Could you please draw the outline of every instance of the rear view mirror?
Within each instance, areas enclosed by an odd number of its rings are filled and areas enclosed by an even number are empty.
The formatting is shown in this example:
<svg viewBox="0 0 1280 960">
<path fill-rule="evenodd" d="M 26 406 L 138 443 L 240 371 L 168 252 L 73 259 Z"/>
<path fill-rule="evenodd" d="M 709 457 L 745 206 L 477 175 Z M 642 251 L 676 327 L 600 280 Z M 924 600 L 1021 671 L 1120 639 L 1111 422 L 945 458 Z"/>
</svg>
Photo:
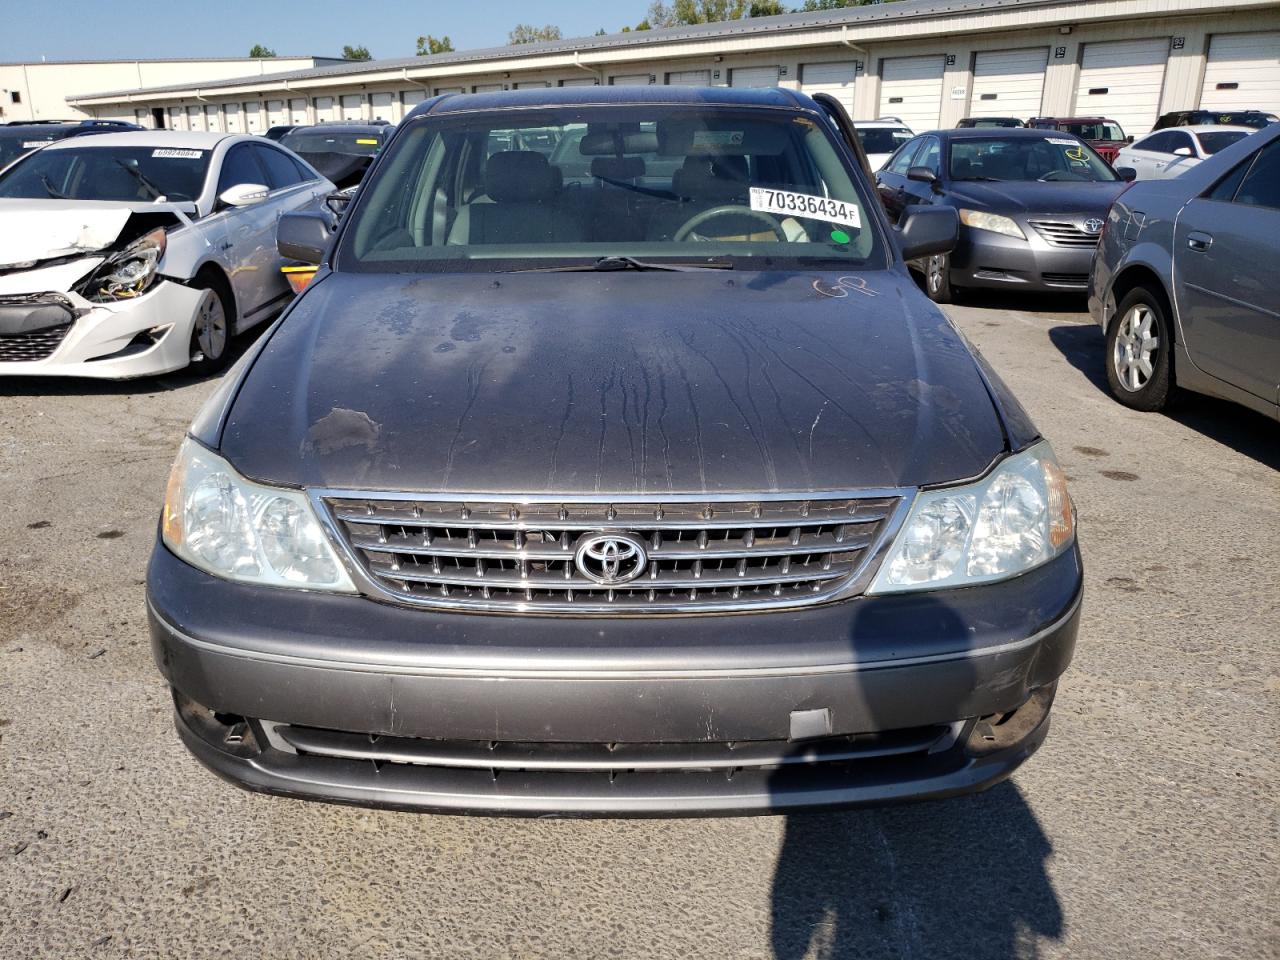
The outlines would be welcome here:
<svg viewBox="0 0 1280 960">
<path fill-rule="evenodd" d="M 322 212 L 307 211 L 288 213 L 280 217 L 277 227 L 277 249 L 282 256 L 288 259 L 310 264 L 320 264 L 327 250 L 331 236 L 330 215 Z"/>
<path fill-rule="evenodd" d="M 1116 173 L 1122 181 L 1129 182 L 1134 182 L 1137 178 L 1137 172 L 1135 168 L 1125 167 L 1114 168 Z"/>
<path fill-rule="evenodd" d="M 218 199 L 222 204 L 232 207 L 243 207 L 253 205 L 266 200 L 270 190 L 266 185 L 245 183 L 230 187 L 219 195 Z"/>
<path fill-rule="evenodd" d="M 901 224 L 895 229 L 904 260 L 913 260 L 932 255 L 947 253 L 954 249 L 958 240 L 959 230 L 959 218 L 955 208 L 918 205 L 909 205 L 904 209 Z"/>
</svg>

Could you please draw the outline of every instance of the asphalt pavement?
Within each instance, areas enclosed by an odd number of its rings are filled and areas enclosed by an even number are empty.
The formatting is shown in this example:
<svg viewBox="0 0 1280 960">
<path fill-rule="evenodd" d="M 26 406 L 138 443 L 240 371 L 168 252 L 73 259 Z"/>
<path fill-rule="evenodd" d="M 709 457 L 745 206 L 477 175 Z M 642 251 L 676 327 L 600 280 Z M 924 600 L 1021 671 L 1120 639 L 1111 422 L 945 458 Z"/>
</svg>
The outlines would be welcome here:
<svg viewBox="0 0 1280 960">
<path fill-rule="evenodd" d="M 168 693 L 150 659 L 142 580 L 169 464 L 186 425 L 216 383 L 182 375 L 133 384 L 0 380 L 0 931 L 0 957 L 290 958 L 490 957 L 925 958 L 1261 958 L 1280 956 L 1280 820 L 1277 802 L 1280 727 L 1280 424 L 1226 403 L 1190 397 L 1168 416 L 1133 413 L 1106 395 L 1100 334 L 1074 302 L 1040 299 L 948 308 L 1014 390 L 1057 450 L 1078 506 L 1088 588 L 1076 660 L 1061 684 L 1048 743 L 1009 783 L 967 799 L 861 812 L 722 820 L 545 821 L 428 816 L 357 809 L 250 795 L 219 781 L 188 756 L 172 730 Z"/>
</svg>

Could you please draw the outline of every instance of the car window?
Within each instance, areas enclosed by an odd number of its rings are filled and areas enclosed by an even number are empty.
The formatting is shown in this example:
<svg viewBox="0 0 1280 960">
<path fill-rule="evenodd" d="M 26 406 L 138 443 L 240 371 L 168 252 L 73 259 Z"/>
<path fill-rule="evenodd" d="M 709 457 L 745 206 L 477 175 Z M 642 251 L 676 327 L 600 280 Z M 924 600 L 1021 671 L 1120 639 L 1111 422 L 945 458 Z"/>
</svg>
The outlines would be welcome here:
<svg viewBox="0 0 1280 960">
<path fill-rule="evenodd" d="M 1037 181 L 1072 181 L 1113 182 L 1118 178 L 1110 166 L 1087 144 L 1073 138 L 1049 134 L 1042 138 L 1007 138 L 958 139 L 951 142 L 950 171 L 952 180 Z"/>
<path fill-rule="evenodd" d="M 1203 152 L 1207 155 L 1212 155 L 1249 135 L 1243 131 L 1228 131 L 1221 131 L 1202 132 L 1198 136 Z"/>
<path fill-rule="evenodd" d="M 384 137 L 383 132 L 366 130 L 331 129 L 322 124 L 314 127 L 298 127 L 283 135 L 278 142 L 283 146 L 300 154 L 315 153 L 336 153 L 355 156 L 373 156 L 380 150 Z"/>
<path fill-rule="evenodd" d="M 891 154 L 904 144 L 912 139 L 912 133 L 905 127 L 897 128 L 855 128 L 858 137 L 864 151 L 868 154 Z"/>
<path fill-rule="evenodd" d="M 1159 153 L 1171 153 L 1175 134 L 1171 131 L 1163 131 L 1141 139 L 1133 144 L 1133 149 Z"/>
<path fill-rule="evenodd" d="M 35 199 L 68 199 L 101 201 L 152 202 L 163 196 L 167 201 L 193 201 L 202 193 L 211 154 L 207 150 L 156 146 L 126 146 L 104 147 L 90 145 L 99 138 L 91 137 L 65 148 L 39 150 L 22 159 L 0 176 L 0 197 Z"/>
<path fill-rule="evenodd" d="M 338 268 L 376 272 L 541 269 L 587 263 L 609 256 L 648 259 L 762 258 L 769 261 L 886 262 L 861 175 L 847 163 L 829 125 L 798 111 L 700 105 L 565 105 L 535 110 L 462 111 L 414 118 L 398 133 L 378 163 L 378 172 L 359 192 L 334 260 Z"/>
<path fill-rule="evenodd" d="M 917 157 L 913 159 L 912 166 L 922 166 L 931 170 L 936 174 L 941 175 L 941 146 L 937 137 L 926 137 Z"/>
<path fill-rule="evenodd" d="M 249 144 L 239 144 L 231 148 L 224 158 L 217 186 L 218 196 L 231 187 L 244 184 L 256 184 L 265 185 L 266 174 L 254 158 L 254 151 Z"/>
<path fill-rule="evenodd" d="M 254 143 L 253 147 L 266 171 L 271 189 L 275 190 L 294 185 L 302 181 L 302 177 L 292 160 L 282 152 L 274 148 Z"/>
<path fill-rule="evenodd" d="M 1270 208 L 1280 210 L 1280 141 L 1274 141 L 1260 152 L 1244 179 L 1235 195 L 1235 203 Z"/>
<path fill-rule="evenodd" d="M 1165 152 L 1172 154 L 1178 150 L 1184 148 L 1191 151 L 1192 155 L 1196 154 L 1194 143 L 1190 134 L 1180 131 L 1171 131 L 1168 135 L 1170 138 L 1169 144 Z"/>
<path fill-rule="evenodd" d="M 1244 177 L 1250 168 L 1256 155 L 1255 153 L 1240 163 L 1203 195 L 1205 199 L 1224 202 L 1232 201 Z"/>
<path fill-rule="evenodd" d="M 317 173 L 309 168 L 297 157 L 290 156 L 288 159 L 292 162 L 297 170 L 298 174 L 304 182 L 317 179 Z"/>
<path fill-rule="evenodd" d="M 904 145 L 890 160 L 885 167 L 887 171 L 898 174 L 905 175 L 911 165 L 912 159 L 922 145 L 924 138 L 917 138 Z"/>
</svg>

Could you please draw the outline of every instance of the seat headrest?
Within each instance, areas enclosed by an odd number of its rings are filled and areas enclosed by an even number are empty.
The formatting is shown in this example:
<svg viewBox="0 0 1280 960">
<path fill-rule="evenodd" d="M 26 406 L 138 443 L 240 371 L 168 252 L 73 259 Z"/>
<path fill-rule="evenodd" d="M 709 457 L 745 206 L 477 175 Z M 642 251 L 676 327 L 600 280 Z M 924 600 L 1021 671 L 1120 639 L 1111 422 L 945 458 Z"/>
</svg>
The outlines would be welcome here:
<svg viewBox="0 0 1280 960">
<path fill-rule="evenodd" d="M 591 176 L 612 180 L 633 180 L 645 175 L 646 165 L 644 159 L 640 157 L 614 157 L 598 156 L 593 158 L 591 165 Z"/>
<path fill-rule="evenodd" d="M 485 193 L 495 202 L 535 202 L 549 200 L 558 191 L 561 182 L 557 168 L 552 168 L 544 155 L 533 151 L 508 151 L 493 154 L 486 162 L 484 170 Z"/>
</svg>

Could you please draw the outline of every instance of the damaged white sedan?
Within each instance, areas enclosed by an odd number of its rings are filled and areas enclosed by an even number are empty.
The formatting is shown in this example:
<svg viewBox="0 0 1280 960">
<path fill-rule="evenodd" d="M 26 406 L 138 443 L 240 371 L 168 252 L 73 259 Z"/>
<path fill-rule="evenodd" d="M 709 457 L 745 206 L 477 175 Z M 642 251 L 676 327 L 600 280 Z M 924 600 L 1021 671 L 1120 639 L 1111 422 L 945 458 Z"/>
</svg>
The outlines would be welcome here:
<svg viewBox="0 0 1280 960">
<path fill-rule="evenodd" d="M 279 313 L 292 297 L 275 245 L 276 221 L 282 213 L 319 208 L 334 186 L 297 156 L 260 137 L 148 130 L 56 142 L 11 164 L 0 173 L 0 375 L 63 375 L 119 379 L 171 372 L 196 362 L 213 371 L 226 364 L 230 337 Z"/>
</svg>

